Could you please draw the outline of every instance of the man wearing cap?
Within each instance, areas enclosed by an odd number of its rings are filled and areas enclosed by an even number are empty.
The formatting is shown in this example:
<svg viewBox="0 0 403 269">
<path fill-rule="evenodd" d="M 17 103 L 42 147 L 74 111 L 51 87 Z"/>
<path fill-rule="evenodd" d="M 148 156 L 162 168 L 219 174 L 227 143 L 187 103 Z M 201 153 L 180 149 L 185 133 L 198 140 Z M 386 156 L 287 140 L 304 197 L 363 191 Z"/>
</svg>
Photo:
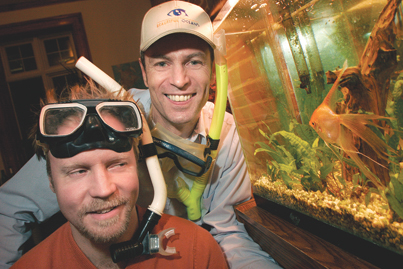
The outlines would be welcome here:
<svg viewBox="0 0 403 269">
<path fill-rule="evenodd" d="M 120 100 L 116 100 L 116 96 L 90 83 L 85 87 L 75 86 L 69 99 L 53 103 L 58 99 L 50 95 L 52 103 L 42 107 L 36 137 L 36 150 L 38 157 L 45 156 L 51 189 L 56 195 L 61 211 L 68 221 L 61 227 L 18 260 L 11 268 L 159 268 L 226 268 L 227 264 L 218 244 L 208 232 L 190 221 L 164 213 L 152 232 L 157 234 L 171 228 L 175 229 L 174 241 L 168 239 L 169 249 L 153 255 L 148 253 L 115 263 L 110 254 L 110 246 L 114 244 L 124 242 L 132 239 L 137 230 L 142 230 L 140 222 L 146 210 L 136 205 L 139 189 L 139 179 L 137 175 L 137 148 L 142 128 L 140 111 L 131 99 L 131 95 L 126 92 Z"/>
<path fill-rule="evenodd" d="M 192 142 L 205 145 L 209 142 L 207 136 L 212 120 L 214 104 L 207 102 L 210 85 L 215 81 L 213 63 L 214 49 L 212 25 L 208 15 L 199 7 L 190 3 L 179 1 L 170 1 L 152 8 L 144 17 L 141 32 L 141 65 L 145 84 L 149 89 L 148 91 L 131 89 L 134 99 L 141 103 L 150 125 L 159 125 L 172 134 Z M 233 206 L 251 198 L 251 185 L 232 114 L 225 114 L 217 155 L 211 175 L 201 198 L 201 218 L 194 222 L 209 231 L 219 244 L 231 268 L 279 268 L 268 254 L 262 251 L 258 245 L 249 237 L 243 225 L 236 220 Z M 19 189 L 19 204 L 28 205 L 32 210 L 17 206 L 0 209 L 0 215 L 7 223 L 2 225 L 11 231 L 4 232 L 0 228 L 0 238 L 6 234 L 15 238 L 10 247 L 0 246 L 9 252 L 7 259 L 16 254 L 16 248 L 31 234 L 25 231 L 25 222 L 35 221 L 30 216 L 35 217 L 38 221 L 42 221 L 57 212 L 58 208 L 49 204 L 54 198 L 35 187 L 34 193 L 41 193 L 41 198 L 36 197 Z M 36 161 L 31 159 L 9 183 L 6 190 L 0 190 L 0 200 L 3 193 L 10 197 L 10 190 L 15 190 L 23 178 L 32 178 L 34 172 L 38 186 L 44 173 Z M 187 218 L 186 207 L 176 199 L 167 199 L 165 213 Z M 139 201 L 148 203 L 149 191 L 146 179 L 142 183 Z M 192 178 L 186 176 L 182 179 L 191 189 Z M 139 164 L 140 181 L 146 176 L 141 164 Z M 172 185 L 169 180 L 170 174 L 164 173 L 169 189 Z M 27 217 L 26 211 L 34 212 Z"/>
</svg>

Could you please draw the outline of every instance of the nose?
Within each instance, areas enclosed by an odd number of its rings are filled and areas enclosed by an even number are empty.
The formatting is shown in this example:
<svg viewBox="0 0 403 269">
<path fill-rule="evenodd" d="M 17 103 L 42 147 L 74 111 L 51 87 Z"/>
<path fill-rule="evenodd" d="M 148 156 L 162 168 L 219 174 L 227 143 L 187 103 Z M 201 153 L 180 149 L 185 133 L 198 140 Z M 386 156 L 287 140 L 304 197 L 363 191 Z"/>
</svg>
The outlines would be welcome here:
<svg viewBox="0 0 403 269">
<path fill-rule="evenodd" d="M 107 198 L 115 193 L 117 189 L 117 187 L 111 176 L 108 173 L 107 169 L 105 168 L 98 168 L 100 169 L 93 170 L 93 172 L 92 183 L 89 191 L 91 196 L 95 198 L 98 198 L 103 199 Z"/>
<path fill-rule="evenodd" d="M 184 88 L 189 82 L 190 80 L 185 66 L 181 64 L 176 64 L 172 69 L 171 80 L 171 84 L 180 89 Z"/>
</svg>

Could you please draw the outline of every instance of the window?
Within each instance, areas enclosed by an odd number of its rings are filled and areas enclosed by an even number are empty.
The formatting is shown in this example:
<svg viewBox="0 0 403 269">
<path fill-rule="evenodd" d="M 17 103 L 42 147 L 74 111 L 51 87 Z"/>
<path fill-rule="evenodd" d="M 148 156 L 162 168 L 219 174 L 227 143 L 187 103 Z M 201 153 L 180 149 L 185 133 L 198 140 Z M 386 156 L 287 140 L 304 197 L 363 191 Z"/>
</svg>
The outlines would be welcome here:
<svg viewBox="0 0 403 269">
<path fill-rule="evenodd" d="M 26 152 L 29 156 L 34 153 L 31 142 L 27 139 L 30 132 L 34 121 L 33 111 L 39 111 L 39 103 L 41 98 L 45 97 L 45 90 L 54 89 L 58 92 L 60 92 L 69 85 L 75 85 L 79 80 L 74 66 L 77 58 L 71 33 L 66 32 L 52 35 L 37 36 L 22 40 L 10 40 L 5 44 L 0 44 L 0 54 L 3 64 L 6 82 L 12 101 L 12 108 L 15 113 L 20 136 Z"/>
<path fill-rule="evenodd" d="M 26 44 L 11 46 L 5 48 L 6 53 L 8 61 L 9 68 L 11 74 L 33 70 L 37 70 L 37 67 L 32 46 L 31 42 Z"/>
<path fill-rule="evenodd" d="M 12 82 L 18 80 L 22 80 L 36 76 L 42 77 L 44 87 L 47 89 L 56 88 L 59 90 L 76 81 L 74 78 L 74 65 L 77 58 L 75 53 L 74 44 L 70 32 L 53 36 L 35 37 L 30 39 L 12 43 L 0 45 L 1 56 L 5 70 L 6 78 L 7 82 Z"/>
<path fill-rule="evenodd" d="M 56 38 L 45 40 L 44 41 L 44 45 L 46 53 L 49 66 L 56 66 L 60 64 L 60 63 L 69 64 L 74 63 L 75 59 L 71 43 L 69 37 L 59 37 L 61 38 Z"/>
<path fill-rule="evenodd" d="M 4 25 L 0 25 L 0 126 L 7 126 L 7 132 L 0 132 L 0 169 L 4 169 L 8 178 L 18 171 L 26 162 L 31 157 L 32 146 L 24 147 L 28 141 L 23 141 L 21 134 L 25 124 L 18 121 L 24 117 L 18 107 L 25 109 L 32 115 L 32 109 L 23 103 L 34 103 L 27 94 L 35 94 L 42 95 L 45 88 L 60 88 L 74 80 L 77 80 L 73 65 L 68 62 L 54 66 L 50 66 L 47 62 L 46 50 L 42 41 L 57 38 L 68 37 L 73 54 L 76 59 L 78 54 L 92 60 L 81 13 L 72 13 L 62 15 Z M 36 69 L 31 70 L 11 71 L 9 70 L 17 69 L 9 65 L 6 51 L 6 47 L 12 47 L 29 43 L 32 48 L 36 64 Z M 13 104 L 17 101 L 17 105 Z"/>
</svg>

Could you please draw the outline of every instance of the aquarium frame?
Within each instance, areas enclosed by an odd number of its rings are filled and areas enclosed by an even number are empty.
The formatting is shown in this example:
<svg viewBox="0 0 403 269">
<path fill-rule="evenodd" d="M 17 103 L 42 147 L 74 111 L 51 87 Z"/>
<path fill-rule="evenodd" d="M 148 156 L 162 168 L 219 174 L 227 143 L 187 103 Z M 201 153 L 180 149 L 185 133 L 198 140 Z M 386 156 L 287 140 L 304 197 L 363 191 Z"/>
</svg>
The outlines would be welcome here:
<svg viewBox="0 0 403 269">
<path fill-rule="evenodd" d="M 309 216 L 266 199 L 254 194 L 255 198 L 234 207 L 238 221 L 242 222 L 252 239 L 259 244 L 262 249 L 268 253 L 284 268 L 392 268 L 403 260 L 403 256 L 375 244 L 334 227 Z"/>
</svg>

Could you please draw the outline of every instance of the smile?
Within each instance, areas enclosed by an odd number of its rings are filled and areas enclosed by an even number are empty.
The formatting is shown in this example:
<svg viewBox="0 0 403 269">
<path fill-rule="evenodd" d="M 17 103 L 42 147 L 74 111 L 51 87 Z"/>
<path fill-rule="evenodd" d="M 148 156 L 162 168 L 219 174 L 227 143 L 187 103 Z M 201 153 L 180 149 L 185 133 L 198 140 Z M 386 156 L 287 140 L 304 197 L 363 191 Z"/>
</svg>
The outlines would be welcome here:
<svg viewBox="0 0 403 269">
<path fill-rule="evenodd" d="M 170 100 L 178 102 L 183 102 L 188 100 L 195 94 L 191 94 L 189 95 L 166 95 Z"/>
<path fill-rule="evenodd" d="M 90 213 L 95 214 L 104 214 L 109 212 L 115 209 L 117 206 L 115 207 L 108 208 L 106 209 L 98 210 L 90 212 Z"/>
</svg>

